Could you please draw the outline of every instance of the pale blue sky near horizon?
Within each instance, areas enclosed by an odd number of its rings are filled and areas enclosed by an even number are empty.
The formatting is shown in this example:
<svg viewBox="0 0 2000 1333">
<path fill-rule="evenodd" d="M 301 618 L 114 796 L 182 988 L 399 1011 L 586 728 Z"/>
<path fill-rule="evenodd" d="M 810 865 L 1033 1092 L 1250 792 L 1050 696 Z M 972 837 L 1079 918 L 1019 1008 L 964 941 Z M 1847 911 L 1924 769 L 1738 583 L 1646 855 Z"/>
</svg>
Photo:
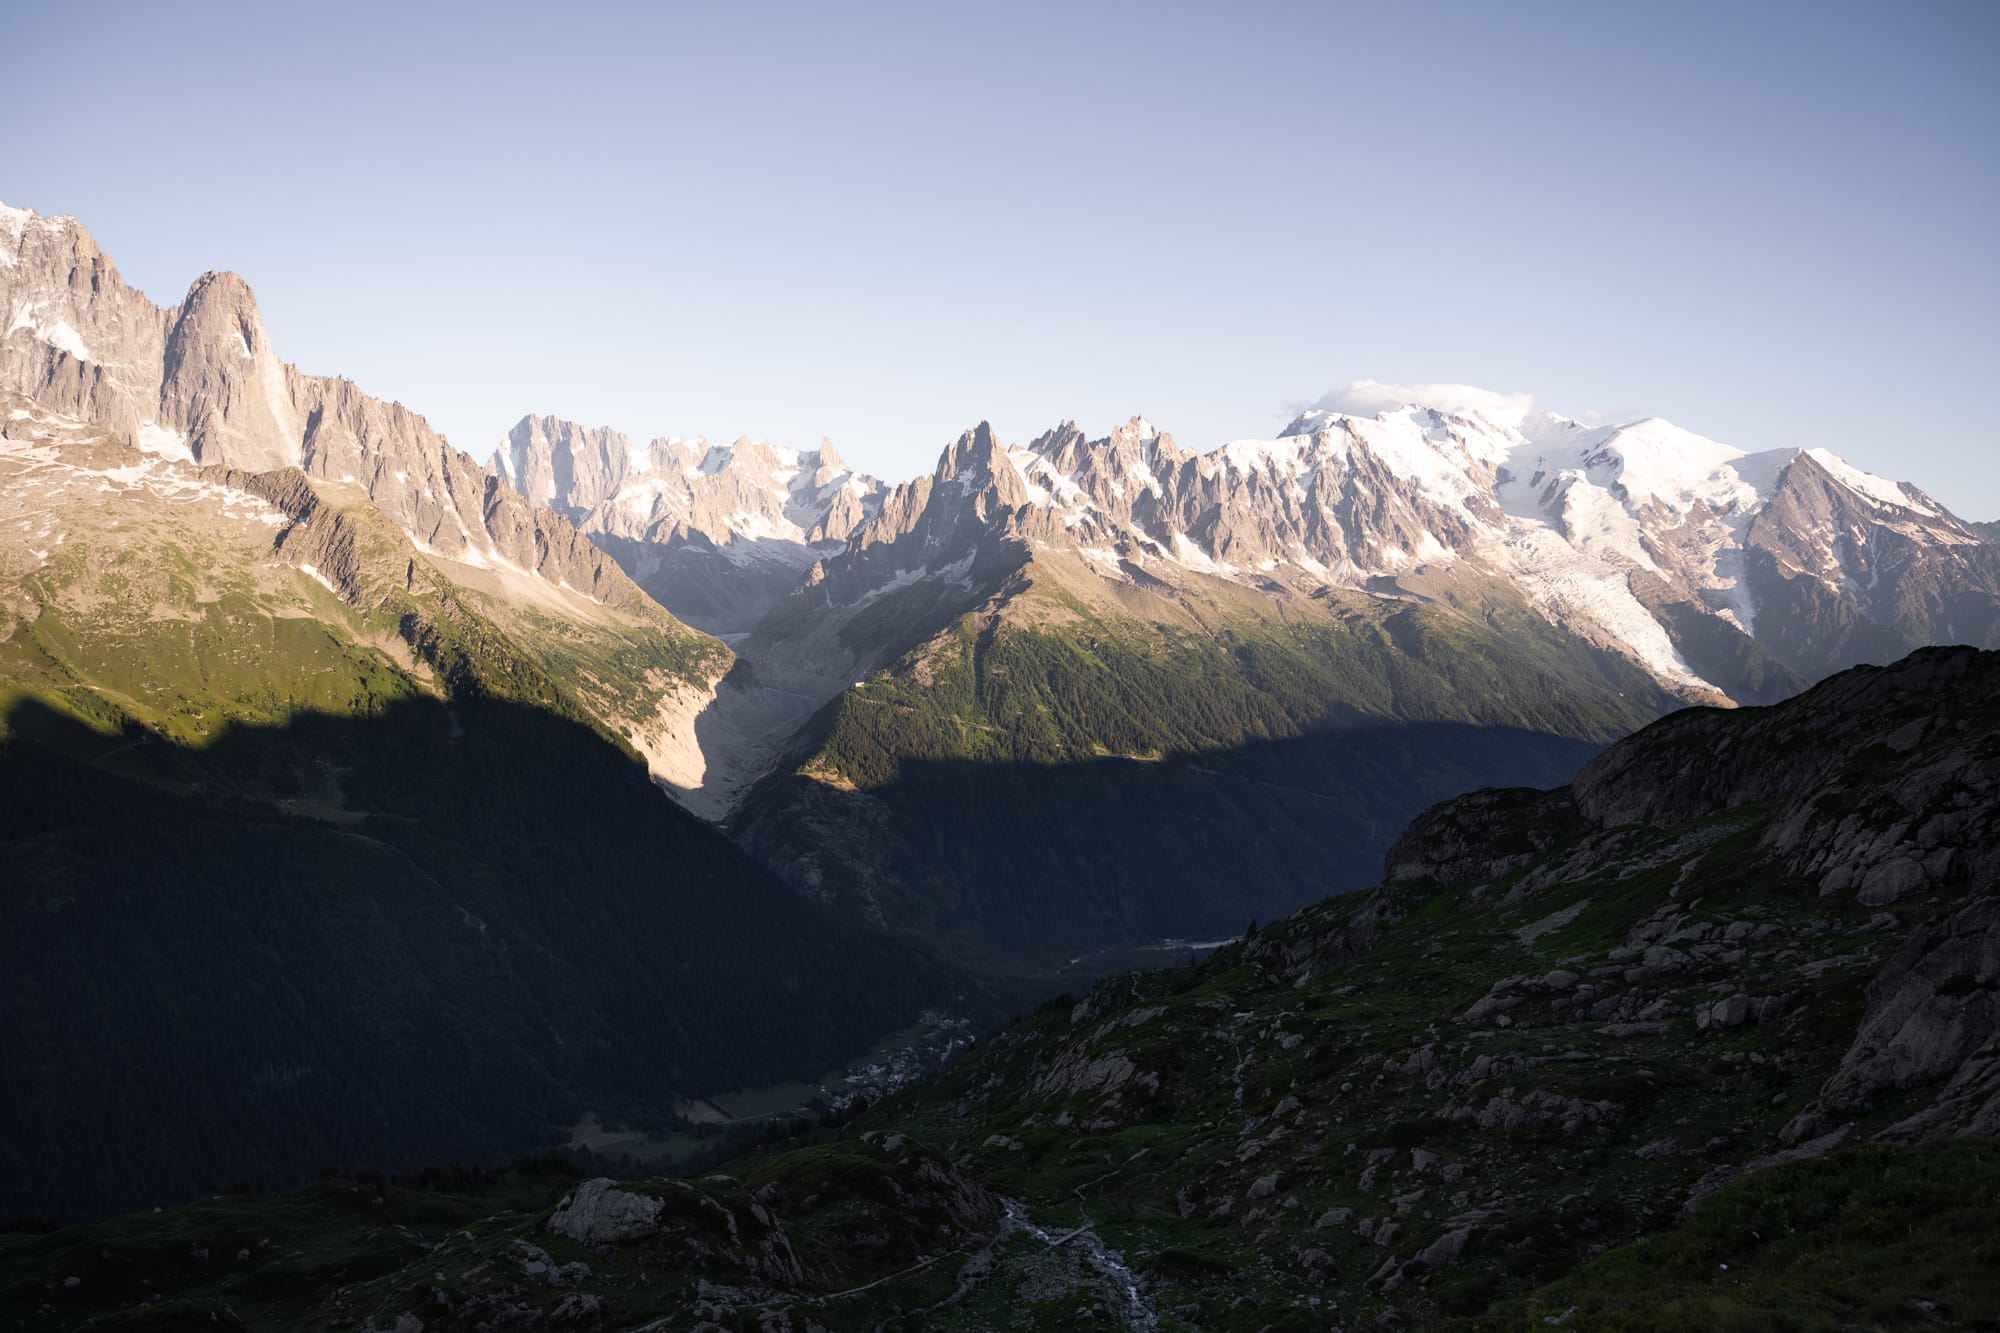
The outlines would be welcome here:
<svg viewBox="0 0 2000 1333">
<path fill-rule="evenodd" d="M 1825 446 L 1870 470 L 1917 483 L 1966 518 L 2000 519 L 2000 227 L 2000 3 L 1921 0 L 1911 4 L 907 5 L 111 5 L 22 7 L 9 19 L 0 201 L 82 218 L 130 281 L 169 305 L 204 268 L 233 268 L 252 283 L 281 356 L 413 407 L 481 459 L 522 413 L 551 413 L 634 435 L 759 436 L 803 448 L 828 435 L 854 464 L 895 480 L 929 469 L 949 439 L 982 417 L 1019 442 L 1068 417 L 1094 435 L 1139 412 L 1196 449 L 1277 431 L 1294 408 L 1349 380 L 1476 383 L 1570 414 L 1656 415 L 1747 449 Z"/>
</svg>

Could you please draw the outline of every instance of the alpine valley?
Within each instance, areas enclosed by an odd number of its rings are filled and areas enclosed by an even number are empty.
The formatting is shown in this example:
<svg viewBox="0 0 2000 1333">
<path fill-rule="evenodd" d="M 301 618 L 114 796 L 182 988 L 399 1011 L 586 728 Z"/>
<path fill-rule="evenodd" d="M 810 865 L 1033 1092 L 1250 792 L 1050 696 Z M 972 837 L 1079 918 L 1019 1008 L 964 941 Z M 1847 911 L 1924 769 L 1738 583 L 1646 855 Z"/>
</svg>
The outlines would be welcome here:
<svg viewBox="0 0 2000 1333">
<path fill-rule="evenodd" d="M 403 406 L 281 361 L 243 279 L 211 271 L 168 308 L 128 286 L 78 221 L 0 206 L 0 1009 L 14 1086 L 0 1120 L 0 1314 L 51 1327 L 640 1328 L 1469 1326 L 1712 1327 L 1896 1327 L 2000 1319 L 1994 906 L 2000 730 L 2000 539 L 1924 494 L 1817 449 L 1746 451 L 1653 419 L 1606 424 L 1422 392 L 1373 415 L 1307 408 L 1277 435 L 1192 451 L 1140 416 L 1096 437 L 1068 422 L 1016 443 L 981 422 L 944 446 L 933 472 L 898 484 L 857 472 L 832 447 L 653 438 L 529 414 L 480 462 Z M 647 1180 L 577 1179 L 576 1162 Z"/>
</svg>

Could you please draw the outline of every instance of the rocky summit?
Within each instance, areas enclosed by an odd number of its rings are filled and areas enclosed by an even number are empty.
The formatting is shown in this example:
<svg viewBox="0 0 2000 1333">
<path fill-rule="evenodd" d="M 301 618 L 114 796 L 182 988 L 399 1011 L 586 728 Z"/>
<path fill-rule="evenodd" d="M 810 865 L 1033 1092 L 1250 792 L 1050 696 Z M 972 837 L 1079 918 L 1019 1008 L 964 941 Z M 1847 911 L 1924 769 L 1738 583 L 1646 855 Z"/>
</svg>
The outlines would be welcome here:
<svg viewBox="0 0 2000 1333">
<path fill-rule="evenodd" d="M 608 427 L 589 430 L 554 418 L 530 416 L 518 423 L 492 459 L 492 470 L 523 496 L 562 514 L 616 559 L 649 594 L 690 625 L 728 639 L 740 639 L 795 586 L 814 562 L 840 550 L 855 530 L 879 512 L 885 488 L 880 481 L 852 472 L 827 440 L 814 451 L 796 451 L 745 438 L 727 446 L 677 438 L 656 439 L 642 449 Z"/>
</svg>

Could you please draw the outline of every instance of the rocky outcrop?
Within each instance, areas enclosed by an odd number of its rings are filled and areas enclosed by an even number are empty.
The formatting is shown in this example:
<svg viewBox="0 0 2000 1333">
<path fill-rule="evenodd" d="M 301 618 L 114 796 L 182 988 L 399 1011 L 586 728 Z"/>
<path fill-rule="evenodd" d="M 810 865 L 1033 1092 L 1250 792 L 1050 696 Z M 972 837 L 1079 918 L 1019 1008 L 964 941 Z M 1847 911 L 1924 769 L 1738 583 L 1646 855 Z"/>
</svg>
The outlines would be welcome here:
<svg viewBox="0 0 2000 1333">
<path fill-rule="evenodd" d="M 660 1216 L 666 1205 L 661 1200 L 622 1189 L 609 1178 L 593 1178 L 582 1183 L 560 1201 L 546 1224 L 547 1231 L 587 1244 L 630 1242 L 660 1233 Z"/>
<path fill-rule="evenodd" d="M 1678 714 L 1611 748 L 1580 771 L 1572 788 L 1579 811 L 1595 825 L 1676 823 L 1740 805 L 1775 799 L 1793 801 L 1838 781 L 1842 770 L 1875 744 L 1887 751 L 1883 762 L 1899 764 L 1916 750 L 1951 749 L 1956 732 L 1945 711 L 1991 706 L 2000 695 L 1987 654 L 1943 648 L 1919 652 L 1889 668 L 1861 667 L 1827 681 L 1796 701 L 1726 720 L 1697 710 Z"/>
<path fill-rule="evenodd" d="M 274 553 L 289 564 L 311 572 L 331 586 L 344 601 L 355 604 L 363 594 L 363 571 L 354 520 L 323 503 L 305 474 L 293 467 L 251 473 L 224 466 L 201 469 L 202 479 L 261 498 L 291 521 L 274 538 Z"/>
<path fill-rule="evenodd" d="M 1858 490 L 1848 469 L 1834 459 L 1803 453 L 1785 468 L 1771 497 L 1749 525 L 1744 537 L 1746 582 L 1757 602 L 1757 636 L 1782 662 L 1812 680 L 1857 661 L 1890 661 L 1917 647 L 1942 640 L 1994 647 L 2000 630 L 2000 548 L 1980 526 L 1960 522 L 1922 492 L 1906 484 Z"/>
<path fill-rule="evenodd" d="M 1995 1102 L 1995 1035 L 2000 1032 L 2000 896 L 1976 899 L 1937 922 L 1914 930 L 1867 988 L 1868 1006 L 1853 1042 L 1809 1109 L 1787 1126 L 1784 1137 L 1795 1140 L 1826 1131 L 1836 1119 L 1864 1113 L 1881 1093 L 1952 1080 L 1934 1106 L 1899 1124 L 1892 1133 L 1908 1137 L 2000 1124 L 2000 1102 Z"/>
<path fill-rule="evenodd" d="M 1703 854 L 1726 838 L 1754 830 L 1761 873 L 1859 910 L 1946 901 L 1937 918 L 1917 924 L 1867 983 L 1865 1011 L 1847 1048 L 1809 1106 L 1783 1126 L 1781 1143 L 1827 1146 L 1886 1099 L 1937 1086 L 1936 1098 L 1881 1133 L 1900 1140 L 2000 1129 L 2000 715 L 2000 653 L 1934 647 L 1891 666 L 1854 668 L 1783 704 L 1755 711 L 1687 710 L 1605 750 L 1559 792 L 1480 792 L 1435 808 L 1415 821 L 1387 858 L 1389 880 L 1466 886 L 1468 904 L 1490 901 L 1489 888 L 1506 887 L 1502 903 L 1541 896 L 1615 871 L 1619 878 L 1674 869 L 1674 892 L 1593 970 L 1585 956 L 1544 976 L 1506 976 L 1458 1017 L 1461 1024 L 1510 1026 L 1584 1017 L 1622 1036 L 1665 1032 L 1684 1020 L 1710 1036 L 1791 1019 L 1798 1010 L 1792 996 L 1717 985 L 1694 1006 L 1675 1005 L 1651 990 L 1664 979 L 1706 976 L 1726 960 L 1772 956 L 1773 923 L 1696 920 L 1677 899 L 1704 891 Z M 1585 897 L 1518 930 L 1523 945 L 1565 929 L 1591 905 Z M 1866 929 L 1894 929 L 1898 917 L 1878 911 Z M 1733 1174 L 1718 1171 L 1696 1198 Z M 1684 829 L 1662 843 L 1660 829 Z"/>
<path fill-rule="evenodd" d="M 1761 844 L 1778 855 L 1787 872 L 1866 906 L 1883 907 L 1937 884 L 1989 884 L 2000 870 L 2000 749 L 1987 719 L 2000 704 L 2000 654 L 1958 647 L 1920 650 L 1890 668 L 1856 667 L 1779 706 L 1736 712 L 1688 709 L 1611 747 L 1583 767 L 1569 787 L 1550 793 L 1482 791 L 1433 808 L 1415 820 L 1389 854 L 1384 878 L 1472 885 L 1500 879 L 1568 844 L 1560 857 L 1536 867 L 1525 886 L 1579 878 L 1630 853 L 1630 830 L 1675 826 L 1768 804 L 1777 807 L 1762 823 Z"/>
<path fill-rule="evenodd" d="M 747 1191 L 730 1176 L 709 1176 L 700 1181 L 652 1180 L 634 1190 L 604 1177 L 585 1181 L 562 1198 L 542 1226 L 545 1233 L 577 1242 L 610 1257 L 612 1246 L 630 1247 L 630 1258 L 655 1270 L 693 1263 L 712 1274 L 719 1267 L 741 1288 L 701 1282 L 699 1306 L 720 1317 L 733 1305 L 766 1306 L 777 1291 L 811 1299 L 834 1289 L 861 1285 L 847 1273 L 856 1261 L 872 1262 L 881 1251 L 908 1252 L 911 1261 L 952 1240 L 969 1248 L 987 1243 L 1001 1218 L 1001 1200 L 965 1174 L 899 1136 L 844 1145 L 839 1165 L 850 1173 L 847 1189 L 819 1182 L 808 1173 Z M 533 1242 L 514 1241 L 529 1277 L 554 1286 L 596 1286 L 587 1264 L 559 1265 Z M 840 1216 L 852 1219 L 848 1225 L 826 1225 Z"/>
<path fill-rule="evenodd" d="M 300 464 L 304 444 L 285 368 L 272 350 L 249 285 L 233 273 L 208 272 L 196 280 L 177 312 L 165 346 L 158 418 L 183 436 L 197 461 L 255 472 Z"/>
<path fill-rule="evenodd" d="M 316 478 L 358 487 L 431 555 L 476 566 L 532 574 L 608 604 L 638 606 L 645 596 L 565 519 L 524 499 L 439 436 L 419 414 L 365 395 L 348 380 L 306 375 L 280 361 L 270 343 L 249 285 L 234 273 L 210 272 L 198 277 L 179 306 L 163 311 L 125 283 L 80 223 L 0 206 L 0 388 L 15 389 L 46 408 L 101 425 L 142 448 L 244 473 L 296 467 Z"/>
<path fill-rule="evenodd" d="M 627 437 L 606 427 L 591 429 L 552 417 L 526 416 L 516 425 L 493 458 L 491 468 L 532 504 L 546 506 L 577 522 L 600 502 L 613 496 L 631 473 L 633 449 Z"/>
<path fill-rule="evenodd" d="M 157 421 L 161 365 L 172 316 L 125 283 L 82 224 L 69 217 L 44 217 L 0 204 L 0 387 L 17 390 L 52 411 L 98 424 L 130 441 L 144 425 Z"/>
<path fill-rule="evenodd" d="M 1524 789 L 1484 789 L 1429 809 L 1412 821 L 1391 847 L 1384 864 L 1384 880 L 1389 883 L 1426 879 L 1451 884 L 1475 884 L 1521 869 L 1558 843 L 1586 831 L 1589 827 L 1565 793 L 1547 793 Z"/>
</svg>

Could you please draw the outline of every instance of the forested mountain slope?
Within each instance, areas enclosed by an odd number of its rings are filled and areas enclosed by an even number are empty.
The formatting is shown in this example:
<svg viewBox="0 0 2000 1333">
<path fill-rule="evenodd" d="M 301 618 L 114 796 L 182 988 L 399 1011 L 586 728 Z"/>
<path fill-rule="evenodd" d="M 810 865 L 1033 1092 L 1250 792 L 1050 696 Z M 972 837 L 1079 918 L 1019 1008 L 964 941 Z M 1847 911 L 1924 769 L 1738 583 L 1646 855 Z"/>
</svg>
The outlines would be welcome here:
<svg viewBox="0 0 2000 1333">
<path fill-rule="evenodd" d="M 949 940 L 968 957 L 997 956 L 1041 968 L 1124 941 L 1236 933 L 1249 916 L 1269 919 L 1334 890 L 1369 883 L 1391 837 L 1412 814 L 1444 796 L 1487 784 L 1560 781 L 1600 746 L 1669 704 L 1645 676 L 1597 659 L 1514 600 L 1433 580 L 1424 599 L 1247 591 L 1204 577 L 1113 594 L 1104 582 L 1061 554 L 1043 551 L 1017 569 L 995 596 L 836 701 L 819 720 L 817 741 L 748 796 L 729 828 L 797 888 L 897 929 Z M 1607 686 L 1607 669 L 1633 692 L 1626 698 Z"/>
</svg>

